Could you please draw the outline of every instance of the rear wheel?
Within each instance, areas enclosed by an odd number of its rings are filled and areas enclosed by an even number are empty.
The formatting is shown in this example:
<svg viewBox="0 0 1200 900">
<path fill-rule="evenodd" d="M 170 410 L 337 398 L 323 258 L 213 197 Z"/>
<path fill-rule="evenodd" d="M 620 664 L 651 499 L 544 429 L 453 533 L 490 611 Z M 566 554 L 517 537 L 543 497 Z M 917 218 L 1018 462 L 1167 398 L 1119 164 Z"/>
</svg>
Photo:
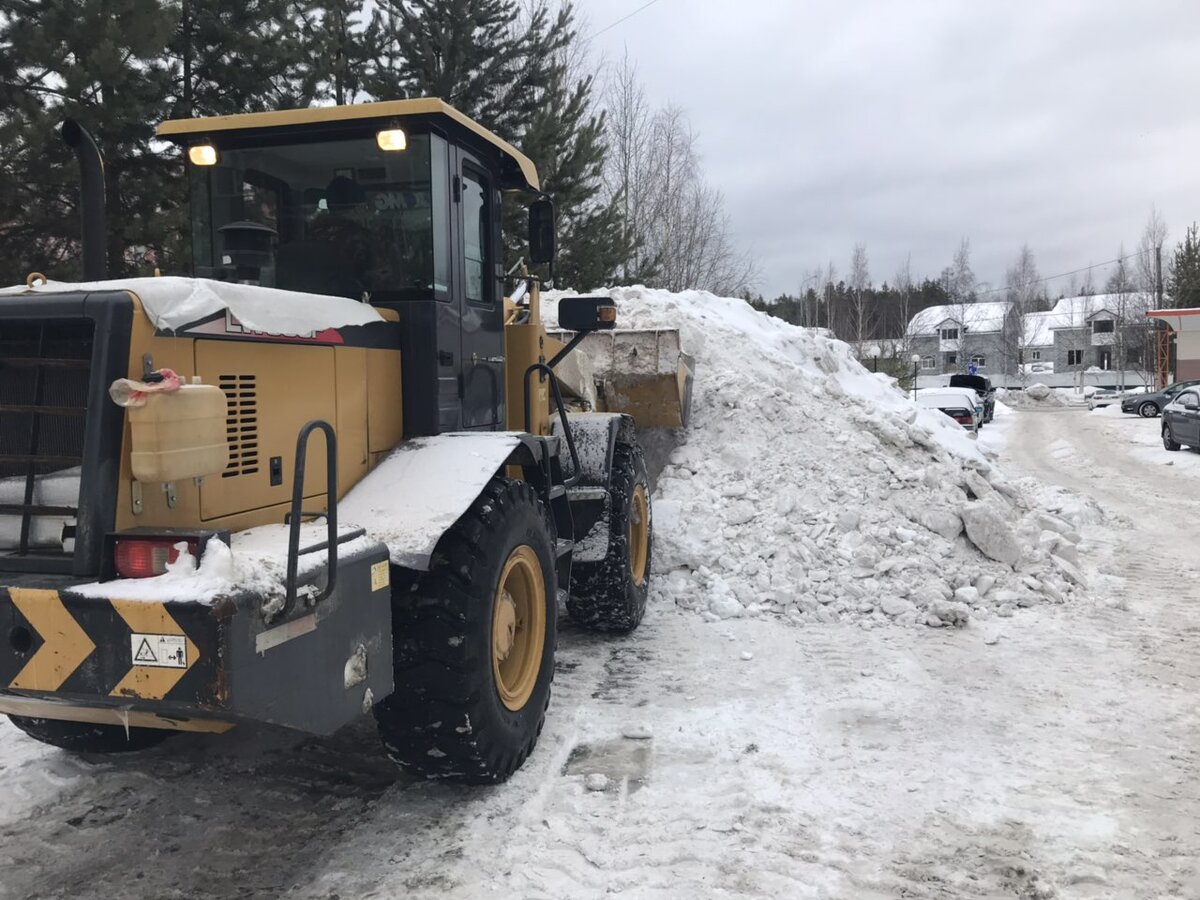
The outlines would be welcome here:
<svg viewBox="0 0 1200 900">
<path fill-rule="evenodd" d="M 400 572 L 393 587 L 394 693 L 374 708 L 379 730 L 391 759 L 416 774 L 478 784 L 504 782 L 530 755 L 542 728 L 549 700 L 555 645 L 556 588 L 553 541 L 545 510 L 530 485 L 498 476 L 438 544 L 427 573 Z"/>
<path fill-rule="evenodd" d="M 1141 404 L 1138 408 L 1138 412 L 1141 417 L 1148 418 L 1152 418 L 1159 415 L 1159 408 L 1156 403 L 1148 401 Z"/>
<path fill-rule="evenodd" d="M 652 514 L 646 468 L 640 448 L 634 444 L 619 444 L 615 449 L 610 479 L 608 548 L 605 558 L 598 562 L 575 562 L 572 567 L 571 589 L 566 606 L 572 618 L 588 628 L 604 632 L 627 633 L 636 628 L 644 616 L 652 561 Z"/>
<path fill-rule="evenodd" d="M 13 715 L 9 717 L 14 726 L 36 740 L 71 752 L 105 754 L 138 751 L 157 745 L 176 733 L 170 730 L 133 727 L 127 729 L 123 726 L 66 721 L 27 717 Z"/>
<path fill-rule="evenodd" d="M 1165 449 L 1169 451 L 1179 451 L 1182 445 L 1175 441 L 1171 434 L 1169 425 L 1164 423 L 1162 430 L 1162 439 Z"/>
</svg>

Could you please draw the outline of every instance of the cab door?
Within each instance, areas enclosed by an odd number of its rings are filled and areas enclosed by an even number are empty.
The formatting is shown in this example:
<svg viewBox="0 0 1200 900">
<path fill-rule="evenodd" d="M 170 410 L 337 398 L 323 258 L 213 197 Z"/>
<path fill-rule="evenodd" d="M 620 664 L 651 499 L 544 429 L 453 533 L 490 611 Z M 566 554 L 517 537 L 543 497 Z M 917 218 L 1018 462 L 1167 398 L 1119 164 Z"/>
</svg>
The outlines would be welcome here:
<svg viewBox="0 0 1200 900">
<path fill-rule="evenodd" d="M 453 198 L 455 210 L 454 267 L 455 300 L 461 310 L 461 372 L 462 423 L 464 428 L 496 430 L 505 419 L 505 382 L 503 316 L 503 266 L 500 239 L 500 196 L 493 178 L 479 160 L 464 150 L 455 151 Z"/>
</svg>

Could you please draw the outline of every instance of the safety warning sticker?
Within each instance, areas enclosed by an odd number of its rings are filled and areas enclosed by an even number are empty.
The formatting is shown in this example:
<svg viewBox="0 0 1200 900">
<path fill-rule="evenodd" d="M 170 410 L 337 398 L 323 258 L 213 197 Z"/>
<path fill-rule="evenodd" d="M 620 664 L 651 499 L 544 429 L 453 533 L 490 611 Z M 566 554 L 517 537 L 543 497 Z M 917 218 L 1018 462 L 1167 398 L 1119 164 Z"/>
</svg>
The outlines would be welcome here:
<svg viewBox="0 0 1200 900">
<path fill-rule="evenodd" d="M 389 586 L 389 565 L 387 561 L 374 563 L 371 568 L 371 591 L 374 592 L 381 590 Z"/>
<path fill-rule="evenodd" d="M 186 639 L 184 635 L 155 634 L 146 634 L 132 633 L 131 638 L 131 649 L 134 666 L 146 666 L 187 669 L 187 654 Z"/>
</svg>

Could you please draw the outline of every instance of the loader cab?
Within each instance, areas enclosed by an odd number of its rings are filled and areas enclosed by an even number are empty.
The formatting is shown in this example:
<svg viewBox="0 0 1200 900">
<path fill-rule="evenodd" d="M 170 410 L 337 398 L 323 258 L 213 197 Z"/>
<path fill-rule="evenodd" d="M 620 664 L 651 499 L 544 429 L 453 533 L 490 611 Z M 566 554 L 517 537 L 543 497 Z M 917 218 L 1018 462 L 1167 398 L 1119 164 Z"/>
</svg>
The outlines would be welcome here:
<svg viewBox="0 0 1200 900">
<path fill-rule="evenodd" d="M 166 122 L 158 133 L 184 148 L 190 186 L 193 275 L 294 291 L 351 298 L 397 312 L 401 324 L 405 434 L 411 437 L 464 429 L 496 430 L 505 422 L 503 258 L 500 230 L 502 191 L 536 196 L 539 187 L 534 164 L 508 144 L 439 100 L 421 99 Z"/>
</svg>

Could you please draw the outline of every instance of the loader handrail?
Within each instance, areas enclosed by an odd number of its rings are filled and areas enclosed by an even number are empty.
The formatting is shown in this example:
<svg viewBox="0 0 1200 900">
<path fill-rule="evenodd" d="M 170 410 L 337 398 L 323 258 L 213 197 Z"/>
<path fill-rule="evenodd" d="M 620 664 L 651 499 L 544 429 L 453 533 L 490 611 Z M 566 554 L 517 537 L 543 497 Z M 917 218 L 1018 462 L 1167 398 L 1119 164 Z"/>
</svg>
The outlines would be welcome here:
<svg viewBox="0 0 1200 900">
<path fill-rule="evenodd" d="M 531 375 L 536 371 L 544 374 L 549 380 L 552 395 L 559 415 L 562 428 L 568 447 L 572 464 L 572 475 L 564 480 L 565 487 L 573 487 L 581 478 L 583 473 L 577 452 L 556 376 L 552 368 L 544 362 L 533 363 L 525 372 L 523 380 L 524 404 L 524 431 L 532 433 L 532 410 L 530 384 Z"/>
<path fill-rule="evenodd" d="M 308 440 L 314 431 L 320 429 L 324 434 L 326 443 L 327 469 L 326 483 L 327 509 L 326 513 L 327 537 L 324 546 L 328 548 L 327 577 L 325 588 L 308 602 L 313 607 L 329 597 L 336 586 L 338 562 L 337 517 L 337 440 L 334 428 L 325 420 L 312 420 L 305 424 L 298 433 L 295 458 L 291 508 L 290 512 L 285 605 L 278 615 L 286 615 L 294 606 L 297 594 L 297 575 L 300 552 L 299 544 L 301 520 L 304 514 L 302 509 Z"/>
</svg>

